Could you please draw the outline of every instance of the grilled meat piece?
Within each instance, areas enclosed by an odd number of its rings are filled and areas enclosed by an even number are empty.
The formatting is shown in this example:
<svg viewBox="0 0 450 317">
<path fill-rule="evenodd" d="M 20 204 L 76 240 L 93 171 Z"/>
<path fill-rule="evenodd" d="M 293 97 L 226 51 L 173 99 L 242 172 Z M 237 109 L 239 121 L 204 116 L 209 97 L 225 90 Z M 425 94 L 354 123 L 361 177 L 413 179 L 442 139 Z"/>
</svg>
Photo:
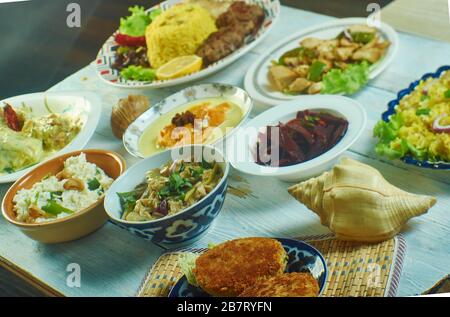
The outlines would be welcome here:
<svg viewBox="0 0 450 317">
<path fill-rule="evenodd" d="M 232 53 L 238 49 L 243 46 L 245 37 L 245 32 L 242 26 L 236 24 L 232 26 L 226 27 L 220 29 L 216 32 L 212 33 L 198 49 L 196 53 L 198 56 L 202 57 L 205 65 L 209 65 L 216 62 Z"/>
<path fill-rule="evenodd" d="M 245 31 L 245 35 L 251 34 L 257 31 L 263 23 L 265 16 L 263 9 L 257 5 L 250 5 L 242 1 L 237 1 L 232 4 L 225 13 L 221 14 L 218 18 L 216 22 L 218 28 L 227 27 L 235 24 L 239 24 L 243 27 Z"/>
</svg>

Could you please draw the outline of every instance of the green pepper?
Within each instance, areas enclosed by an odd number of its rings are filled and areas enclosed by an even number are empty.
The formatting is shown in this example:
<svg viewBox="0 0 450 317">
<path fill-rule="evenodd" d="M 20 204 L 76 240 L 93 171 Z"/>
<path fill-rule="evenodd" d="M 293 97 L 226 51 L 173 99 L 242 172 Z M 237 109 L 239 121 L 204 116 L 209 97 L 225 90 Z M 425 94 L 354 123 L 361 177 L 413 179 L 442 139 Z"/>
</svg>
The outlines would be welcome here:
<svg viewBox="0 0 450 317">
<path fill-rule="evenodd" d="M 50 200 L 50 201 L 47 202 L 47 205 L 43 206 L 41 209 L 47 213 L 53 215 L 57 215 L 61 213 L 65 213 L 72 214 L 75 212 L 71 210 L 66 208 L 55 202 Z"/>
<path fill-rule="evenodd" d="M 308 76 L 308 80 L 316 82 L 319 81 L 324 71 L 326 64 L 323 63 L 319 61 L 314 61 L 310 67 L 309 70 Z"/>
</svg>

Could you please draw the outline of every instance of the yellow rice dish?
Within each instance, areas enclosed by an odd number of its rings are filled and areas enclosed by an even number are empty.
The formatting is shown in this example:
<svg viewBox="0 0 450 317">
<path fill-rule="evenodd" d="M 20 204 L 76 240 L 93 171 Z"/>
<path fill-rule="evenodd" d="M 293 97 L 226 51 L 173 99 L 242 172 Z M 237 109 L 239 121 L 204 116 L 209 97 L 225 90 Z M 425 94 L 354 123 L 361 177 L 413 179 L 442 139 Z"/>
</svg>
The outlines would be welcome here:
<svg viewBox="0 0 450 317">
<path fill-rule="evenodd" d="M 181 56 L 193 55 L 201 44 L 207 39 L 209 35 L 217 30 L 214 19 L 208 11 L 199 5 L 185 4 L 181 4 L 175 6 L 159 15 L 147 28 L 145 36 L 148 50 L 147 52 L 150 63 L 154 68 L 158 68 L 175 58 Z"/>
<path fill-rule="evenodd" d="M 420 160 L 427 160 L 433 162 L 443 161 L 450 162 L 450 70 L 442 74 L 440 78 L 429 78 L 418 85 L 411 94 L 404 97 L 399 103 L 396 109 L 396 113 L 392 115 L 389 122 L 379 121 L 375 127 L 373 134 L 381 140 L 376 147 L 376 152 L 380 155 L 385 155 L 391 158 L 399 158 L 408 155 Z"/>
</svg>

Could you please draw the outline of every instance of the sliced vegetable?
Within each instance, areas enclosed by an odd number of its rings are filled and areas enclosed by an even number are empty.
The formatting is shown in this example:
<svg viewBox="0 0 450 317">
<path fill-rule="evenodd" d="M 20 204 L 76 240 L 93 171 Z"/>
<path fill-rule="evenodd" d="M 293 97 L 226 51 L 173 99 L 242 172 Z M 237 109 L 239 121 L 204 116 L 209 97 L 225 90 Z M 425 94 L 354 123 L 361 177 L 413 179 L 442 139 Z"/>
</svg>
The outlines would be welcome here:
<svg viewBox="0 0 450 317">
<path fill-rule="evenodd" d="M 433 124 L 433 129 L 435 132 L 442 133 L 450 133 L 450 123 L 449 125 L 445 125 L 441 124 L 441 121 L 448 116 L 446 115 L 448 114 L 444 114 L 436 118 Z"/>
<path fill-rule="evenodd" d="M 41 208 L 41 209 L 47 213 L 55 216 L 61 213 L 65 213 L 72 214 L 75 212 L 71 210 L 62 206 L 54 201 L 49 200 L 46 205 Z"/>
<path fill-rule="evenodd" d="M 114 37 L 116 42 L 123 47 L 127 47 L 128 46 L 133 47 L 146 46 L 146 41 L 145 36 L 139 36 L 137 37 L 124 34 L 120 33 L 116 33 Z"/>
<path fill-rule="evenodd" d="M 101 185 L 97 178 L 93 178 L 92 180 L 88 181 L 88 189 L 91 191 L 97 190 Z"/>
<path fill-rule="evenodd" d="M 322 94 L 339 94 L 341 93 L 350 95 L 353 94 L 363 87 L 368 81 L 369 71 L 369 63 L 365 61 L 361 63 L 349 65 L 345 70 L 337 69 L 333 69 L 331 70 L 323 76 L 323 83 L 324 87 L 321 91 Z"/>
<path fill-rule="evenodd" d="M 319 61 L 314 61 L 310 67 L 309 69 L 308 78 L 311 81 L 319 81 L 322 76 L 323 73 L 326 66 L 325 64 Z"/>
<path fill-rule="evenodd" d="M 5 102 L 5 106 L 3 108 L 4 118 L 8 127 L 12 130 L 17 131 L 17 132 L 21 131 L 21 125 L 17 115 L 12 106 L 6 103 Z"/>
<path fill-rule="evenodd" d="M 155 80 L 156 76 L 156 72 L 154 69 L 150 68 L 145 68 L 141 66 L 137 66 L 131 65 L 126 68 L 123 69 L 120 73 L 121 76 L 126 80 L 130 80 L 147 81 L 151 82 Z"/>
</svg>

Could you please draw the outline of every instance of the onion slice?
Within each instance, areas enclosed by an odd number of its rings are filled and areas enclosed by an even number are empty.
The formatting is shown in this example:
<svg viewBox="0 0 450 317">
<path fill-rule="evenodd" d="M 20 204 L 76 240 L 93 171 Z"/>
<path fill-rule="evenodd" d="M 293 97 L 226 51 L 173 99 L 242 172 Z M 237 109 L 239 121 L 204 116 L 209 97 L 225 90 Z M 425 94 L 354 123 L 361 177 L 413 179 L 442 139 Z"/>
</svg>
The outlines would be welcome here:
<svg viewBox="0 0 450 317">
<path fill-rule="evenodd" d="M 442 114 L 442 115 L 436 118 L 433 124 L 433 129 L 435 132 L 442 133 L 450 133 L 450 125 L 441 125 L 440 121 L 448 115 L 446 114 Z"/>
</svg>

